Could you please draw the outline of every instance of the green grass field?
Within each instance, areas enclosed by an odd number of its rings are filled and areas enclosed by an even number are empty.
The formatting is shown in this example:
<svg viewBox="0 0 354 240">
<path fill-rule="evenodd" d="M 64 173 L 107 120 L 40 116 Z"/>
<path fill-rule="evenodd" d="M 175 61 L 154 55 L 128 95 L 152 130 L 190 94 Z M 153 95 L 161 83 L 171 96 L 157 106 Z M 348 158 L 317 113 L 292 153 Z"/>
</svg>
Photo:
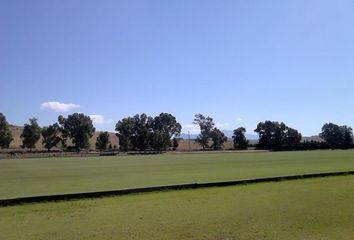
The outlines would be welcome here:
<svg viewBox="0 0 354 240">
<path fill-rule="evenodd" d="M 230 180 L 271 176 L 346 170 L 354 170 L 354 150 L 337 150 L 334 151 L 273 152 L 253 153 L 219 153 L 197 154 L 170 154 L 143 156 L 127 156 L 80 158 L 6 159 L 0 160 L 0 198 L 11 198 L 15 197 L 93 191 L 97 191 L 126 188 L 159 185 L 198 182 Z"/>
<path fill-rule="evenodd" d="M 243 239 L 320 239 L 353 240 L 354 232 L 354 176 L 332 177 L 257 184 L 227 187 L 219 187 L 190 190 L 185 190 L 138 194 L 116 197 L 34 204 L 6 207 L 0 208 L 0 239 L 12 240 L 67 239 L 99 240 L 112 239 L 226 239 L 230 240 Z"/>
</svg>

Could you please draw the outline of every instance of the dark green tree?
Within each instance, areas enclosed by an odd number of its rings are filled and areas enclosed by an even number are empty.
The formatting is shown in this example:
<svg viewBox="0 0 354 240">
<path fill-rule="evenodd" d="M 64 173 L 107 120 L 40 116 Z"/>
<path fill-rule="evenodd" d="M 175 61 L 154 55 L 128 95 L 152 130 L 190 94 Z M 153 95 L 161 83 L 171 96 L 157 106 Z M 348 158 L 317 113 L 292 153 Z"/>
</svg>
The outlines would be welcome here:
<svg viewBox="0 0 354 240">
<path fill-rule="evenodd" d="M 144 151 L 149 147 L 149 138 L 152 132 L 153 118 L 148 116 L 144 113 L 140 115 L 138 114 L 133 117 L 134 121 L 134 125 L 132 138 L 131 140 L 133 147 L 135 150 Z"/>
<path fill-rule="evenodd" d="M 212 142 L 212 147 L 214 150 L 218 150 L 223 148 L 223 144 L 227 141 L 227 138 L 224 133 L 217 128 L 213 128 L 210 133 L 211 138 Z"/>
<path fill-rule="evenodd" d="M 23 131 L 20 137 L 21 137 L 23 143 L 22 144 L 22 148 L 29 148 L 31 152 L 34 147 L 35 149 L 35 144 L 37 143 L 40 138 L 41 134 L 41 129 L 38 124 L 36 118 L 33 118 L 29 119 L 30 124 L 25 124 L 24 127 Z"/>
<path fill-rule="evenodd" d="M 167 149 L 163 148 L 164 144 L 164 137 L 163 133 L 158 130 L 154 130 L 149 132 L 148 140 L 148 144 L 150 148 L 156 151 L 162 152 L 162 150 L 166 150 Z"/>
<path fill-rule="evenodd" d="M 203 150 L 204 150 L 209 147 L 209 142 L 211 138 L 211 133 L 215 125 L 212 118 L 208 116 L 208 117 L 203 116 L 205 115 L 200 114 L 196 114 L 193 123 L 199 126 L 201 132 L 198 136 L 196 140 L 196 142 L 202 146 Z"/>
<path fill-rule="evenodd" d="M 353 142 L 353 135 L 352 128 L 344 125 L 345 126 L 340 126 L 336 124 L 332 123 L 325 123 L 322 128 L 322 132 L 320 133 L 320 137 L 324 139 L 330 146 L 332 148 L 347 148 L 352 146 Z"/>
<path fill-rule="evenodd" d="M 278 126 L 279 124 L 278 122 L 264 121 L 266 122 L 262 122 L 258 123 L 257 127 L 254 131 L 259 134 L 259 140 L 258 147 L 261 148 L 268 149 L 272 149 L 274 146 L 274 134 L 275 136 L 274 130 L 275 126 Z"/>
<path fill-rule="evenodd" d="M 341 147 L 344 148 L 348 148 L 353 147 L 353 132 L 352 128 L 344 125 L 345 126 L 341 126 L 342 138 L 343 138 Z"/>
<path fill-rule="evenodd" d="M 68 137 L 71 138 L 73 143 L 74 143 L 75 147 L 78 151 L 81 149 L 86 149 L 90 147 L 89 143 L 89 139 L 92 137 L 94 132 L 95 132 L 95 128 L 93 126 L 92 121 L 89 116 L 86 116 L 82 113 L 75 113 L 71 115 L 70 115 L 66 118 L 60 115 L 58 118 L 58 121 L 61 127 L 62 133 L 64 138 Z"/>
<path fill-rule="evenodd" d="M 120 149 L 123 151 L 133 150 L 144 151 L 148 149 L 152 149 L 158 151 L 166 150 L 172 146 L 172 139 L 180 134 L 181 129 L 181 125 L 177 122 L 175 117 L 168 113 L 162 113 L 154 118 L 150 117 L 143 113 L 140 115 L 138 114 L 133 117 L 128 117 L 121 120 L 116 124 L 117 135 L 119 138 Z"/>
<path fill-rule="evenodd" d="M 244 127 L 239 127 L 233 131 L 233 137 L 232 135 L 233 140 L 233 144 L 235 149 L 247 149 L 249 141 L 247 140 L 245 136 L 246 130 Z"/>
<path fill-rule="evenodd" d="M 0 147 L 3 148 L 8 148 L 12 140 L 13 142 L 13 138 L 11 130 L 10 130 L 8 122 L 7 123 L 6 118 L 1 112 L 0 115 Z"/>
<path fill-rule="evenodd" d="M 96 149 L 98 149 L 100 151 L 105 151 L 107 149 L 108 145 L 110 145 L 110 149 L 112 149 L 112 145 L 110 143 L 109 139 L 109 135 L 107 131 L 103 132 L 100 132 L 97 138 L 96 145 Z"/>
<path fill-rule="evenodd" d="M 340 146 L 342 139 L 342 133 L 340 128 L 338 125 L 331 123 L 325 123 L 322 128 L 322 132 L 318 135 L 322 138 L 333 148 L 336 148 Z"/>
<path fill-rule="evenodd" d="M 152 129 L 153 133 L 151 134 L 152 138 L 151 137 L 152 143 L 152 147 L 156 150 L 165 150 L 165 151 L 170 147 L 172 146 L 172 138 L 179 136 L 181 131 L 181 127 L 180 123 L 177 122 L 176 118 L 172 115 L 168 113 L 161 113 L 160 115 L 155 117 L 152 123 Z"/>
<path fill-rule="evenodd" d="M 174 151 L 177 150 L 178 146 L 179 146 L 179 142 L 177 138 L 173 138 L 172 143 L 172 147 Z"/>
<path fill-rule="evenodd" d="M 300 143 L 301 139 L 301 134 L 297 130 L 290 128 L 283 123 L 268 121 L 260 122 L 257 127 L 254 131 L 259 134 L 259 139 L 258 148 L 264 149 L 275 150 L 280 150 L 284 148 L 292 148 L 296 145 Z"/>
<path fill-rule="evenodd" d="M 134 125 L 135 123 L 134 118 L 130 117 L 126 117 L 128 118 L 124 118 L 117 123 L 115 129 L 118 133 L 115 135 L 119 138 L 119 142 L 120 150 L 126 152 L 133 148 L 132 141 L 134 130 Z"/>
<path fill-rule="evenodd" d="M 145 113 L 141 114 L 137 114 L 133 117 L 124 118 L 117 123 L 116 126 L 117 135 L 119 138 L 120 149 L 123 151 L 134 150 L 145 151 L 149 146 L 149 139 L 151 138 L 153 119 L 152 117 L 148 117 Z"/>
<path fill-rule="evenodd" d="M 288 127 L 287 126 L 284 137 L 282 141 L 282 144 L 284 148 L 293 149 L 300 144 L 302 137 L 302 135 L 295 129 Z"/>
<path fill-rule="evenodd" d="M 42 128 L 41 133 L 43 138 L 42 143 L 47 150 L 50 151 L 53 147 L 57 147 L 57 146 L 62 140 L 61 135 L 60 137 L 61 131 L 59 125 L 56 123 L 47 127 Z"/>
</svg>

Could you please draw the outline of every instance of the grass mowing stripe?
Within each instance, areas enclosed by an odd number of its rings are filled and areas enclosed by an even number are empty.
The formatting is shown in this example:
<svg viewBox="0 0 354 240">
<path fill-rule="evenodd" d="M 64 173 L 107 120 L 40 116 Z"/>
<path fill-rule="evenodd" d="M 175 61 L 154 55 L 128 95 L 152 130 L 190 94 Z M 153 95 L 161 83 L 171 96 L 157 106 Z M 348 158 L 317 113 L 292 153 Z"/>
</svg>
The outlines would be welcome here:
<svg viewBox="0 0 354 240">
<path fill-rule="evenodd" d="M 154 186 L 142 188 L 123 189 L 119 190 L 108 191 L 92 192 L 81 193 L 65 194 L 57 195 L 37 196 L 20 198 L 4 199 L 0 199 L 0 206 L 6 206 L 25 203 L 36 203 L 50 201 L 68 200 L 90 198 L 96 198 L 105 196 L 120 195 L 124 195 L 136 193 L 142 193 L 169 190 L 192 189 L 211 187 L 220 187 L 245 184 L 259 183 L 279 181 L 290 180 L 303 179 L 334 176 L 349 175 L 354 174 L 354 170 L 352 171 L 331 172 L 321 173 L 316 173 L 296 175 L 284 176 L 277 176 L 262 178 L 247 179 L 239 180 L 218 182 L 198 183 L 181 184 L 177 185 Z"/>
<path fill-rule="evenodd" d="M 349 150 L 327 151 L 274 152 L 256 153 L 242 153 L 168 154 L 145 156 L 88 157 L 82 158 L 4 159 L 0 160 L 0 199 L 83 192 L 107 191 L 116 189 L 137 188 L 149 186 L 170 185 L 200 182 L 211 182 L 263 177 L 302 174 L 314 172 L 346 171 L 354 169 L 354 150 Z"/>
<path fill-rule="evenodd" d="M 353 221 L 354 217 L 354 175 L 344 176 L 246 185 L 188 190 L 159 192 L 115 197 L 21 205 L 0 208 L 0 238 L 8 240 L 31 240 L 46 239 L 57 240 L 61 239 L 92 240 L 124 239 L 129 240 L 143 239 L 147 240 L 178 239 L 198 240 L 203 239 L 245 240 L 268 239 L 321 239 L 352 240 L 354 235 Z"/>
</svg>

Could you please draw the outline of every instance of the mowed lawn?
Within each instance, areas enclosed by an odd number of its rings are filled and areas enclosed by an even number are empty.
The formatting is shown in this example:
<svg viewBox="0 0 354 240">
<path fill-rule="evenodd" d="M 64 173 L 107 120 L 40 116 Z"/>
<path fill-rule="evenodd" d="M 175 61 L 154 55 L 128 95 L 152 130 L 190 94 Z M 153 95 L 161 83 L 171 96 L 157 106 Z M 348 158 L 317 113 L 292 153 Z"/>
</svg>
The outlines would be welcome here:
<svg viewBox="0 0 354 240">
<path fill-rule="evenodd" d="M 230 180 L 271 176 L 346 170 L 354 170 L 354 150 L 340 150 L 332 151 L 327 151 L 266 152 L 258 153 L 220 153 L 186 154 L 171 154 L 136 156 L 92 157 L 25 159 L 0 159 L 0 199 L 27 196 L 106 190 L 169 184 L 216 181 Z"/>
<path fill-rule="evenodd" d="M 0 239 L 12 240 L 69 239 L 79 240 L 132 239 L 226 239 L 230 240 L 243 239 L 247 240 L 258 239 L 321 239 L 352 240 L 354 235 L 354 175 L 267 183 L 261 183 L 248 185 L 172 191 L 138 194 L 123 196 L 71 201 L 54 202 L 5 207 L 0 208 Z"/>
</svg>

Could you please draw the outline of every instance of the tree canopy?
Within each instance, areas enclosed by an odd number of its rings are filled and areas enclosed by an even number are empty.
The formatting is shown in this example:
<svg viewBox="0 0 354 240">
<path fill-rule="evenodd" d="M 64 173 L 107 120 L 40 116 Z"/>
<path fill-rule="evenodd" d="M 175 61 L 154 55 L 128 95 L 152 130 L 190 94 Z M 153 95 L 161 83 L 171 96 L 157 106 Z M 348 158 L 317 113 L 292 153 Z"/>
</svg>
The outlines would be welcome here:
<svg viewBox="0 0 354 240">
<path fill-rule="evenodd" d="M 223 148 L 223 144 L 227 141 L 227 137 L 225 135 L 222 131 L 215 127 L 215 123 L 213 122 L 213 118 L 209 117 L 210 116 L 206 117 L 202 114 L 196 114 L 193 123 L 194 124 L 198 125 L 200 129 L 200 133 L 197 137 L 195 141 L 200 145 L 202 146 L 203 150 L 210 148 L 209 144 L 211 141 L 211 147 L 215 150 L 221 149 Z"/>
<path fill-rule="evenodd" d="M 133 138 L 134 124 L 135 123 L 133 118 L 131 117 L 126 117 L 128 118 L 124 118 L 117 123 L 115 129 L 118 133 L 116 134 L 119 139 L 119 142 L 120 150 L 126 152 L 131 149 L 133 148 L 132 139 Z"/>
<path fill-rule="evenodd" d="M 247 149 L 248 145 L 248 141 L 245 136 L 246 130 L 244 127 L 239 127 L 233 131 L 233 137 L 232 135 L 233 140 L 233 144 L 235 149 Z"/>
<path fill-rule="evenodd" d="M 209 142 L 211 139 L 212 131 L 215 125 L 213 121 L 213 118 L 209 117 L 210 116 L 206 117 L 204 115 L 200 114 L 196 114 L 193 123 L 199 126 L 200 130 L 201 131 L 196 140 L 196 142 L 200 144 L 204 150 L 207 148 L 209 148 Z"/>
<path fill-rule="evenodd" d="M 97 138 L 96 143 L 96 149 L 98 149 L 100 151 L 105 151 L 110 143 L 109 138 L 109 134 L 106 130 L 105 132 L 100 132 Z"/>
<path fill-rule="evenodd" d="M 175 117 L 172 115 L 168 113 L 161 113 L 160 115 L 155 117 L 152 123 L 152 134 L 151 141 L 153 142 L 154 148 L 154 149 L 159 150 L 166 150 L 173 145 L 173 141 L 172 143 L 171 140 L 180 135 L 181 129 L 181 124 L 177 122 Z"/>
<path fill-rule="evenodd" d="M 279 150 L 288 148 L 292 148 L 296 145 L 300 143 L 302 136 L 298 131 L 287 126 L 283 122 L 279 123 L 279 122 L 266 121 L 264 122 L 260 122 L 257 127 L 254 131 L 259 134 L 259 139 L 258 148 L 264 149 L 275 150 Z"/>
<path fill-rule="evenodd" d="M 144 151 L 148 149 L 159 151 L 163 150 L 167 150 L 168 148 L 173 146 L 173 138 L 179 136 L 181 129 L 181 125 L 179 124 L 174 116 L 168 113 L 162 113 L 155 117 L 151 117 L 144 114 L 136 114 L 135 116 L 131 117 L 124 118 L 117 122 L 115 130 L 117 131 L 117 135 L 119 138 L 120 150 L 125 151 L 131 150 Z"/>
<path fill-rule="evenodd" d="M 61 133 L 59 125 L 56 123 L 52 125 L 50 125 L 47 127 L 42 128 L 41 134 L 42 134 L 43 139 L 42 143 L 47 150 L 50 151 L 53 147 L 57 147 L 58 143 L 59 143 L 63 140 L 62 139 L 60 135 Z"/>
<path fill-rule="evenodd" d="M 67 137 L 71 138 L 77 150 L 84 149 L 86 149 L 90 147 L 89 143 L 89 139 L 92 137 L 94 132 L 95 132 L 95 128 L 93 126 L 92 121 L 89 116 L 87 116 L 82 113 L 73 113 L 75 114 L 70 115 L 66 118 L 60 115 L 58 118 L 58 121 L 61 127 L 62 134 L 64 138 L 68 138 Z"/>
<path fill-rule="evenodd" d="M 212 147 L 215 151 L 216 150 L 222 149 L 223 145 L 227 140 L 227 138 L 223 132 L 217 128 L 213 128 L 210 133 L 211 138 L 212 142 Z"/>
<path fill-rule="evenodd" d="M 353 133 L 352 128 L 345 125 L 341 126 L 338 125 L 333 123 L 325 123 L 322 128 L 322 132 L 318 135 L 321 137 L 329 144 L 331 148 L 348 148 L 352 146 L 353 144 Z"/>
<path fill-rule="evenodd" d="M 1 112 L 0 115 L 0 147 L 3 148 L 8 148 L 12 140 L 13 142 L 13 138 L 11 130 L 10 130 L 8 122 L 6 121 L 6 117 Z"/>
<path fill-rule="evenodd" d="M 41 129 L 39 126 L 36 118 L 32 118 L 30 119 L 29 120 L 29 124 L 25 124 L 24 127 L 23 131 L 20 137 L 21 137 L 22 141 L 22 148 L 29 148 L 30 150 L 34 148 L 35 148 L 35 144 L 37 143 L 40 138 L 41 133 Z"/>
</svg>

